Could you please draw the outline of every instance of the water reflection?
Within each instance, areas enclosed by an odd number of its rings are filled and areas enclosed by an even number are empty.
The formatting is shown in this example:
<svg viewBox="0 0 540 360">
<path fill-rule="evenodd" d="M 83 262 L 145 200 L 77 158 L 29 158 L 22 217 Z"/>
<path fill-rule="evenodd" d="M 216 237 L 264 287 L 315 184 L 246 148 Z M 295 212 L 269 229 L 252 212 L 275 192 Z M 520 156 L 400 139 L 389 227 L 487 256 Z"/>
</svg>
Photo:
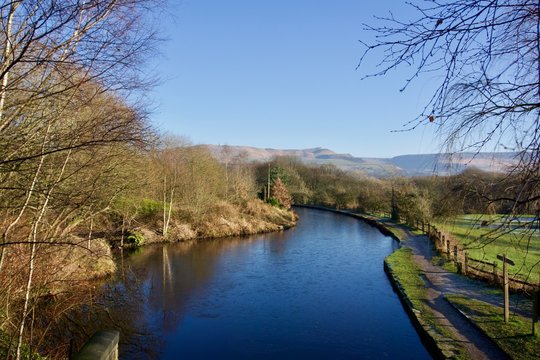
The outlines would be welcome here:
<svg viewBox="0 0 540 360">
<path fill-rule="evenodd" d="M 144 248 L 139 252 L 123 256 L 117 276 L 102 287 L 99 295 L 94 303 L 73 315 L 74 323 L 86 323 L 91 329 L 118 328 L 121 332 L 121 357 L 126 359 L 161 358 L 165 359 L 250 358 L 284 359 L 311 358 L 429 358 L 383 273 L 382 260 L 398 245 L 374 229 L 354 219 L 325 212 L 299 209 L 301 220 L 296 228 L 284 232 L 247 237 L 205 241 L 198 244 L 174 244 Z"/>
</svg>

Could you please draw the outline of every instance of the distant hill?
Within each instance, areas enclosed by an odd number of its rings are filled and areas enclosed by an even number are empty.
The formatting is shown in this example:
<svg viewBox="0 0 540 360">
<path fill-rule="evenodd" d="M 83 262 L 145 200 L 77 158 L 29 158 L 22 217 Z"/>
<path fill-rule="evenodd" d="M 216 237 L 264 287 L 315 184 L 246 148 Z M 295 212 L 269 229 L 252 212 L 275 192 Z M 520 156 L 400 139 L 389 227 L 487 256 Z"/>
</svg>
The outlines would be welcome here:
<svg viewBox="0 0 540 360">
<path fill-rule="evenodd" d="M 263 149 L 254 147 L 241 146 L 199 145 L 206 147 L 221 161 L 234 158 L 247 162 L 262 162 L 270 160 L 277 156 L 288 156 L 295 157 L 307 164 L 332 164 L 344 170 L 356 172 L 375 177 L 431 175 L 435 174 L 444 175 L 459 173 L 469 167 L 473 167 L 486 171 L 503 172 L 515 163 L 516 153 L 506 152 L 475 153 L 443 154 L 427 154 L 403 155 L 390 158 L 373 158 L 355 157 L 350 154 L 340 154 L 328 149 L 318 147 L 316 148 L 295 150 L 291 149 L 283 150 L 267 148 Z"/>
</svg>

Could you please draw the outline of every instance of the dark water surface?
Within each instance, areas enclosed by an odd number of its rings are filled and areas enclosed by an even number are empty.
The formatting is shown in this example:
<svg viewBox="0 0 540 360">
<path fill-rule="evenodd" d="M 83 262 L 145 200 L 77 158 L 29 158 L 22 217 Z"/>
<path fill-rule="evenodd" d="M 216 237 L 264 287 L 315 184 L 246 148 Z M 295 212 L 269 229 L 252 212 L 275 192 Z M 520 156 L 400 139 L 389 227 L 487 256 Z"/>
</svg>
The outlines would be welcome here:
<svg viewBox="0 0 540 360">
<path fill-rule="evenodd" d="M 150 247 L 124 258 L 118 278 L 106 286 L 103 303 L 111 317 L 122 329 L 121 358 L 202 359 L 375 359 L 417 359 L 430 358 L 402 307 L 383 270 L 383 259 L 397 248 L 397 244 L 377 230 L 353 218 L 319 210 L 296 209 L 301 219 L 296 228 L 280 233 L 260 235 L 253 237 L 208 241 L 189 247 L 181 244 Z"/>
</svg>

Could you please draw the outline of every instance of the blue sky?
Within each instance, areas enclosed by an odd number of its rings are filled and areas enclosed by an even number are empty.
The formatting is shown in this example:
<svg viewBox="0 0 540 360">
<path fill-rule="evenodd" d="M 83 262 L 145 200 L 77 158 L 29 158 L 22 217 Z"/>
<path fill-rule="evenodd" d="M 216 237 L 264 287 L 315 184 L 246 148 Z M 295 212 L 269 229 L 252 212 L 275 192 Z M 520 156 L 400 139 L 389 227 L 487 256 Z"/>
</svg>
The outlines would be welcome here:
<svg viewBox="0 0 540 360">
<path fill-rule="evenodd" d="M 407 16 L 408 10 L 403 1 L 391 0 L 374 2 L 341 0 L 330 1 L 286 0 L 267 1 L 229 0 L 186 0 L 172 5 L 171 16 L 163 18 L 164 33 L 168 40 L 162 44 L 162 55 L 152 61 L 162 81 L 151 95 L 157 107 L 151 119 L 160 130 L 190 138 L 193 143 L 240 145 L 286 149 L 310 148 L 319 146 L 357 156 L 386 157 L 404 154 L 436 152 L 440 150 L 434 127 L 427 123 L 412 132 L 393 132 L 420 113 L 432 89 L 431 79 L 420 79 L 404 93 L 399 92 L 407 76 L 407 68 L 383 78 L 360 80 L 367 70 L 355 70 L 362 50 L 359 40 L 372 36 L 362 30 L 362 22 L 373 22 L 373 15 L 384 15 L 390 10 L 397 15 Z"/>
</svg>

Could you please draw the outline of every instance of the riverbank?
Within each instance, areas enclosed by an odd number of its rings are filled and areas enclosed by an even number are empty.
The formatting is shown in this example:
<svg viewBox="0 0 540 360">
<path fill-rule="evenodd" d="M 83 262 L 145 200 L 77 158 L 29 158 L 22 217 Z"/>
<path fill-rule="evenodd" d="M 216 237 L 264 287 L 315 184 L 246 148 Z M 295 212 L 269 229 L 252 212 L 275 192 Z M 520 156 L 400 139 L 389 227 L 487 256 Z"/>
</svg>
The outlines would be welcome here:
<svg viewBox="0 0 540 360">
<path fill-rule="evenodd" d="M 113 252 L 121 248 L 128 250 L 153 244 L 182 242 L 192 245 L 208 239 L 250 235 L 283 231 L 296 225 L 298 217 L 293 211 L 269 205 L 259 200 L 248 201 L 243 208 L 226 203 L 220 203 L 195 221 L 172 219 L 169 233 L 165 237 L 160 230 L 160 223 L 152 221 L 140 222 L 125 232 L 123 242 L 115 231 L 94 231 L 92 236 L 85 237 L 73 234 L 68 235 L 63 242 L 56 244 L 54 248 L 41 258 L 41 264 L 37 270 L 46 280 L 45 287 L 35 296 L 46 301 L 55 300 L 60 294 L 69 293 L 71 288 L 84 288 L 87 282 L 108 277 L 116 272 L 118 267 Z M 17 279 L 19 268 L 3 266 L 3 272 Z M 3 318 L 0 311 L 0 325 Z"/>
<path fill-rule="evenodd" d="M 419 330 L 426 344 L 435 358 L 448 359 L 504 359 L 508 358 L 485 334 L 478 330 L 446 301 L 443 293 L 434 288 L 426 276 L 426 270 L 415 259 L 416 255 L 411 247 L 404 246 L 385 259 L 385 269 L 405 308 Z"/>
<path fill-rule="evenodd" d="M 385 269 L 408 314 L 420 333 L 425 343 L 435 358 L 479 359 L 535 358 L 540 356 L 540 349 L 530 344 L 536 344 L 538 336 L 532 337 L 524 327 L 515 326 L 512 335 L 513 339 L 500 339 L 497 332 L 484 330 L 486 323 L 496 321 L 503 327 L 502 319 L 501 294 L 488 285 L 453 273 L 433 263 L 436 255 L 429 239 L 420 232 L 403 225 L 394 223 L 389 219 L 357 214 L 345 211 L 315 207 L 359 218 L 371 224 L 376 223 L 378 228 L 385 228 L 384 233 L 393 237 L 401 243 L 401 248 L 385 259 Z M 485 304 L 483 308 L 499 309 L 500 313 L 497 319 L 478 316 L 478 310 L 467 313 L 450 302 L 456 296 L 461 296 L 481 304 Z M 514 298 L 511 305 L 512 316 L 510 321 L 520 325 L 524 320 L 520 315 L 530 308 L 530 304 Z M 520 345 L 516 347 L 507 344 L 516 344 L 516 338 Z"/>
<path fill-rule="evenodd" d="M 91 236 L 81 234 L 67 236 L 65 241 L 57 245 L 42 258 L 38 270 L 41 278 L 46 278 L 42 290 L 35 293 L 33 300 L 36 305 L 36 322 L 50 323 L 70 312 L 74 306 L 91 306 L 97 290 L 111 275 L 122 270 L 123 257 L 111 251 L 119 248 L 121 243 L 116 231 L 103 231 L 101 227 L 95 226 Z M 298 217 L 293 211 L 269 205 L 258 200 L 245 202 L 243 207 L 223 203 L 217 204 L 204 215 L 191 222 L 184 218 L 179 217 L 172 219 L 169 233 L 165 237 L 159 232 L 160 222 L 151 220 L 135 222 L 134 226 L 125 232 L 125 248 L 135 248 L 128 237 L 137 234 L 143 240 L 137 245 L 144 246 L 162 243 L 185 243 L 184 250 L 208 239 L 236 236 L 244 236 L 261 233 L 280 232 L 296 225 Z M 16 323 L 16 319 L 12 317 L 13 308 L 0 309 L 0 358 L 5 358 L 9 348 L 13 351 L 13 345 L 16 340 L 17 329 L 9 324 Z M 66 339 L 61 335 L 57 341 L 61 350 L 47 349 L 47 355 L 51 358 L 62 358 L 66 351 L 63 347 Z M 48 327 L 40 328 L 36 327 L 33 331 L 42 348 L 48 348 L 40 342 L 50 337 Z M 3 272 L 17 279 L 17 268 L 4 266 Z M 27 347 L 34 357 L 38 358 L 35 347 Z M 87 319 L 79 321 L 85 324 Z M 131 304 L 134 309 L 138 304 Z"/>
<path fill-rule="evenodd" d="M 130 249 L 155 244 L 182 242 L 193 245 L 200 241 L 212 239 L 239 236 L 243 236 L 282 231 L 294 227 L 298 221 L 298 217 L 294 211 L 270 205 L 259 200 L 252 200 L 247 202 L 242 206 L 221 202 L 208 209 L 203 215 L 196 217 L 173 218 L 165 235 L 163 233 L 163 223 L 158 221 L 139 222 L 119 237 L 118 234 L 108 237 L 108 241 L 113 248 Z M 101 265 L 98 269 L 90 268 L 89 278 L 97 278 L 112 274 L 116 269 L 113 257 L 109 253 L 103 254 L 98 254 L 97 259 Z"/>
<path fill-rule="evenodd" d="M 193 246 L 183 243 L 150 246 L 123 257 L 123 270 L 107 284 L 106 297 L 111 302 L 104 305 L 115 324 L 119 318 L 122 325 L 129 325 L 131 318 L 138 334 L 151 330 L 144 343 L 163 353 L 155 358 L 205 358 L 226 357 L 295 359 L 300 358 L 399 358 L 402 353 L 419 360 L 430 358 L 391 287 L 380 264 L 396 247 L 396 243 L 373 228 L 360 223 L 355 219 L 320 211 L 295 209 L 302 219 L 294 230 L 261 235 L 200 242 Z M 127 357 L 141 351 L 141 338 L 124 328 L 122 341 L 133 341 L 132 347 L 122 347 L 121 352 Z M 104 314 L 103 323 L 92 321 L 98 329 L 108 328 L 109 314 Z M 151 336 L 167 342 L 152 345 L 148 341 Z"/>
<path fill-rule="evenodd" d="M 202 215 L 195 218 L 189 217 L 172 219 L 166 234 L 164 236 L 162 222 L 141 224 L 128 232 L 141 237 L 141 241 L 137 246 L 159 243 L 188 242 L 194 242 L 206 239 L 251 235 L 285 230 L 295 226 L 299 217 L 293 211 L 270 205 L 259 200 L 252 200 L 247 202 L 242 206 L 223 202 L 216 204 Z M 127 241 L 123 246 L 128 247 L 133 246 L 133 242 Z M 118 239 L 113 240 L 118 246 Z"/>
<path fill-rule="evenodd" d="M 403 252 L 409 252 L 408 262 L 414 265 L 418 270 L 414 276 L 422 281 L 423 296 L 412 295 L 413 298 L 422 300 L 418 304 L 424 311 L 414 312 L 415 316 L 425 319 L 435 331 L 429 333 L 443 358 L 527 359 L 540 357 L 540 339 L 538 335 L 531 335 L 531 320 L 532 300 L 522 294 L 512 294 L 510 308 L 511 312 L 510 323 L 505 323 L 503 317 L 503 298 L 502 291 L 484 282 L 457 274 L 439 265 L 441 260 L 428 237 L 405 226 L 381 220 L 387 225 L 403 229 L 402 248 L 387 258 L 386 263 L 393 261 L 393 257 L 401 256 Z M 415 291 L 403 281 L 395 281 L 410 293 Z M 405 272 L 402 266 L 393 267 L 392 275 Z M 403 295 L 412 298 L 409 294 Z"/>
</svg>

